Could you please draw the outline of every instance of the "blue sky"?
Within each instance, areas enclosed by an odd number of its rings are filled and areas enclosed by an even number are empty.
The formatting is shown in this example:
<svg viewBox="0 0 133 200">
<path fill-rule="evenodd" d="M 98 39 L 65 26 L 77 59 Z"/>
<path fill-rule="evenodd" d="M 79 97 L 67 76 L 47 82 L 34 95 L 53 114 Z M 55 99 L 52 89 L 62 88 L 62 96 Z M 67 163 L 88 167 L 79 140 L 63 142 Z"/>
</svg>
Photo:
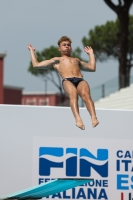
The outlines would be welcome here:
<svg viewBox="0 0 133 200">
<path fill-rule="evenodd" d="M 64 0 L 22 0 L 10 0 L 0 0 L 0 29 L 1 27 L 0 36 L 0 53 L 6 53 L 7 55 L 5 59 L 4 68 L 4 85 L 16 86 L 24 88 L 24 91 L 44 91 L 44 82 L 39 78 L 32 75 L 27 71 L 29 64 L 30 60 L 30 56 L 29 52 L 27 48 L 27 44 L 30 43 L 39 51 L 51 45 L 56 45 L 59 38 L 63 35 L 67 35 L 72 39 L 72 43 L 73 49 L 79 46 L 83 51 L 83 46 L 81 41 L 83 36 L 87 36 L 89 30 L 94 28 L 97 24 L 98 25 L 104 24 L 107 20 L 116 20 L 116 14 L 105 4 L 103 0 L 70 0 L 72 1 Z M 97 62 L 97 71 L 94 73 L 83 72 L 84 77 L 88 82 L 91 88 L 103 83 L 113 78 L 118 76 L 118 61 L 110 60 L 103 63 Z M 48 91 L 58 91 L 54 85 L 48 81 Z M 83 52 L 82 57 L 87 59 L 87 56 L 85 52 Z M 130 14 L 133 14 L 133 5 L 130 10 Z M 117 3 L 117 0 L 112 1 Z M 133 76 L 133 69 L 131 73 Z"/>
</svg>

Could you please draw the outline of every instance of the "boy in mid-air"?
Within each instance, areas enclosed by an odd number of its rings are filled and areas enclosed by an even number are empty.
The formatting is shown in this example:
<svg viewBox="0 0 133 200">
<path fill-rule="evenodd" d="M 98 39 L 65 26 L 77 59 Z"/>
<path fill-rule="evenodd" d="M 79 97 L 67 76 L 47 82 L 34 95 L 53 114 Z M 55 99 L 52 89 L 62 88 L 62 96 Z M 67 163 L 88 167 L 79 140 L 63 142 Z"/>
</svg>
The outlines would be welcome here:
<svg viewBox="0 0 133 200">
<path fill-rule="evenodd" d="M 84 51 L 88 54 L 89 58 L 89 62 L 87 63 L 82 61 L 77 58 L 75 58 L 71 57 L 71 53 L 72 49 L 71 44 L 72 43 L 71 39 L 66 36 L 63 36 L 59 39 L 58 44 L 58 49 L 61 53 L 61 57 L 55 57 L 49 60 L 45 60 L 41 62 L 38 62 L 35 53 L 35 48 L 33 48 L 31 44 L 28 44 L 28 48 L 30 51 L 31 59 L 33 67 L 38 68 L 43 67 L 45 70 L 45 68 L 53 66 L 55 70 L 57 70 L 60 75 L 62 78 L 62 85 L 70 100 L 70 106 L 76 121 L 76 126 L 83 130 L 85 129 L 85 127 L 80 116 L 78 104 L 78 95 L 83 99 L 90 114 L 92 122 L 92 126 L 95 127 L 99 124 L 96 115 L 94 104 L 91 98 L 90 93 L 90 89 L 88 83 L 83 79 L 83 75 L 81 73 L 80 69 L 87 71 L 94 72 L 96 69 L 96 65 L 94 53 L 92 48 L 88 46 L 84 48 Z"/>
</svg>

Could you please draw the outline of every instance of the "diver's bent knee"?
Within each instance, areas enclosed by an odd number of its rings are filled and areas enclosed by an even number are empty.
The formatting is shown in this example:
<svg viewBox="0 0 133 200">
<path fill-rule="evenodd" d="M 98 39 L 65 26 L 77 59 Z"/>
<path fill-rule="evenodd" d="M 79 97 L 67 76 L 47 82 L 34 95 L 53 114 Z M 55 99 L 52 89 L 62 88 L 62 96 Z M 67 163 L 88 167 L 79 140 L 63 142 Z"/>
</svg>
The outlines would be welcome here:
<svg viewBox="0 0 133 200">
<path fill-rule="evenodd" d="M 78 100 L 78 95 L 71 94 L 73 95 L 69 95 L 69 99 L 72 100 Z"/>
<path fill-rule="evenodd" d="M 81 96 L 84 101 L 89 100 L 91 100 L 91 96 L 89 94 L 83 93 Z"/>
</svg>

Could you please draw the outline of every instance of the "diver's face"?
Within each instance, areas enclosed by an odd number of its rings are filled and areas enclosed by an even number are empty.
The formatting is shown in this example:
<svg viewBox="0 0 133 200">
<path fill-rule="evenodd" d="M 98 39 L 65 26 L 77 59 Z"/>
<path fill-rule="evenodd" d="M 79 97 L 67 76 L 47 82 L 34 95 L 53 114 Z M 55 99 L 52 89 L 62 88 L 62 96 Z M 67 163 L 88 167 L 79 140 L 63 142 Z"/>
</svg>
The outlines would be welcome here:
<svg viewBox="0 0 133 200">
<path fill-rule="evenodd" d="M 63 55 L 67 55 L 67 56 L 71 54 L 71 49 L 72 51 L 71 44 L 69 41 L 63 41 L 62 43 L 61 41 L 59 48 L 58 48 L 62 56 Z"/>
</svg>

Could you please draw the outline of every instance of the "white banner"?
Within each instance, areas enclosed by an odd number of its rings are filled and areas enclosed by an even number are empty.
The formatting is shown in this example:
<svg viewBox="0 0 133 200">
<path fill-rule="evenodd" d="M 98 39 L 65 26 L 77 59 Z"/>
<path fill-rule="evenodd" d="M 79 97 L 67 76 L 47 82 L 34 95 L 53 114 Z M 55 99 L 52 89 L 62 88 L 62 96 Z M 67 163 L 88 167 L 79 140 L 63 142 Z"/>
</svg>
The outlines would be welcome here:
<svg viewBox="0 0 133 200">
<path fill-rule="evenodd" d="M 92 178 L 95 180 L 85 185 L 71 189 L 67 191 L 56 194 L 47 198 L 54 199 L 90 199 L 129 200 L 133 200 L 133 140 L 99 139 L 78 138 L 58 137 L 34 137 L 33 142 L 33 185 L 40 184 L 51 180 L 57 178 Z"/>
</svg>

